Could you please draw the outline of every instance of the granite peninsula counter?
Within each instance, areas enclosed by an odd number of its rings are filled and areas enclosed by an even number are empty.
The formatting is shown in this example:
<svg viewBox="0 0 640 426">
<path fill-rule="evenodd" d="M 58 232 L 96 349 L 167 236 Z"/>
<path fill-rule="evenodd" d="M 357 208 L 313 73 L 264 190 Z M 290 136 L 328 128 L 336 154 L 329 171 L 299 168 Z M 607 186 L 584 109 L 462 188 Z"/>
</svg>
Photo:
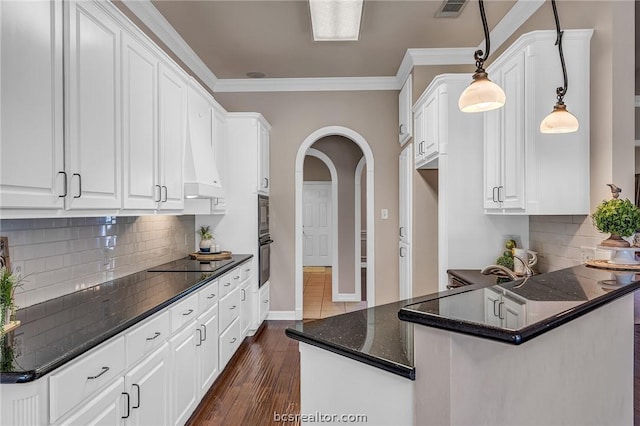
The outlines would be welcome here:
<svg viewBox="0 0 640 426">
<path fill-rule="evenodd" d="M 484 424 L 500 425 L 521 424 L 633 424 L 633 292 L 640 287 L 640 275 L 627 271 L 614 272 L 582 265 L 506 283 L 493 285 L 479 284 L 297 325 L 287 330 L 287 335 L 300 341 L 301 363 L 301 413 L 363 413 L 375 424 L 419 424 L 423 425 Z"/>
</svg>

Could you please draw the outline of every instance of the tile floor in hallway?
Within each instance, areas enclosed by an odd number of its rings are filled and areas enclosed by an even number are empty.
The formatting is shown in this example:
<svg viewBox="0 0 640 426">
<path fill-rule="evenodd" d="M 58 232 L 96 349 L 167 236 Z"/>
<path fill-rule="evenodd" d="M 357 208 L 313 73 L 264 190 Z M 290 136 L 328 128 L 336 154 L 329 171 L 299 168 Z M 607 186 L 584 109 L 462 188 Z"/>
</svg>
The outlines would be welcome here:
<svg viewBox="0 0 640 426">
<path fill-rule="evenodd" d="M 332 280 L 331 267 L 304 267 L 303 317 L 303 319 L 318 319 L 366 308 L 366 301 L 358 302 L 332 302 Z"/>
</svg>

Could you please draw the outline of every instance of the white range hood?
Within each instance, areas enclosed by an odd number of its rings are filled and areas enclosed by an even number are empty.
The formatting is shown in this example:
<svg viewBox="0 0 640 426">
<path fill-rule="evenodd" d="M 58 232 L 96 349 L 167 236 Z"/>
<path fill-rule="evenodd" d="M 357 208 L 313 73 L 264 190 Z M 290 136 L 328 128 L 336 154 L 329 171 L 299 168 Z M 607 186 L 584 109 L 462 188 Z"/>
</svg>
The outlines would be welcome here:
<svg viewBox="0 0 640 426">
<path fill-rule="evenodd" d="M 195 83 L 191 82 L 188 92 L 187 140 L 185 145 L 184 180 L 184 190 L 185 198 L 219 198 L 224 197 L 223 186 L 218 172 L 216 163 L 214 138 L 216 134 L 215 127 L 216 123 L 214 100 Z"/>
</svg>

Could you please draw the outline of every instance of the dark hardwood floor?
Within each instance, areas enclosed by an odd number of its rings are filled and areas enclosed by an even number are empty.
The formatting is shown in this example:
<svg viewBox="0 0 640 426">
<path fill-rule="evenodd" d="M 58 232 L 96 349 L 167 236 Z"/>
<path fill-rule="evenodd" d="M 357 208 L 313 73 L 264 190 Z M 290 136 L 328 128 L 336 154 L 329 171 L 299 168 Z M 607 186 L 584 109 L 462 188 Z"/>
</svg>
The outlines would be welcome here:
<svg viewBox="0 0 640 426">
<path fill-rule="evenodd" d="M 300 413 L 300 386 L 298 342 L 285 336 L 285 329 L 291 325 L 291 321 L 266 321 L 255 336 L 247 338 L 242 344 L 225 369 L 209 391 L 188 422 L 188 426 L 210 426 L 217 425 L 234 426 L 283 424 L 274 421 L 274 413 L 295 415 Z M 287 422 L 287 426 L 299 423 Z"/>
<path fill-rule="evenodd" d="M 225 370 L 205 397 L 187 424 L 191 426 L 233 425 L 258 425 L 287 424 L 293 425 L 298 423 L 274 422 L 274 413 L 285 414 L 298 414 L 300 410 L 300 387 L 298 342 L 285 336 L 284 331 L 291 323 L 287 321 L 267 321 L 257 335 L 245 340 Z M 634 332 L 634 425 L 640 426 L 640 324 L 636 324 Z"/>
</svg>

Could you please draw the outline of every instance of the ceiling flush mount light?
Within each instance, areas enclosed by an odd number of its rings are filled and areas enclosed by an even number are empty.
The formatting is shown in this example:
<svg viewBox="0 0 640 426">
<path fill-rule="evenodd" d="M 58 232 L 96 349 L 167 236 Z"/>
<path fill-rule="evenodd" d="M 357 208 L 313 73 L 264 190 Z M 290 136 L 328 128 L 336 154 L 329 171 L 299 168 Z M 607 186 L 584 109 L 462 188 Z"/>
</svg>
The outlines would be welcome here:
<svg viewBox="0 0 640 426">
<path fill-rule="evenodd" d="M 314 40 L 317 41 L 353 41 L 358 40 L 362 12 L 363 0 L 309 0 L 311 18 Z"/>
<path fill-rule="evenodd" d="M 563 100 L 567 92 L 568 82 L 566 67 L 562 47 L 562 41 L 563 31 L 561 31 L 557 9 L 555 0 L 551 0 L 552 4 L 557 33 L 556 45 L 558 46 L 559 53 L 563 74 L 564 86 L 556 88 L 557 101 L 551 113 L 544 118 L 540 125 L 540 131 L 543 133 L 565 133 L 576 132 L 579 127 L 579 123 L 576 117 L 567 111 L 566 106 Z"/>
<path fill-rule="evenodd" d="M 487 111 L 499 108 L 503 106 L 505 102 L 505 93 L 499 86 L 489 80 L 488 76 L 483 66 L 490 53 L 490 37 L 485 13 L 484 9 L 483 0 L 479 0 L 479 5 L 483 26 L 485 38 L 486 54 L 481 50 L 477 50 L 474 55 L 477 69 L 474 74 L 472 83 L 464 90 L 459 99 L 459 107 L 462 112 L 480 112 Z"/>
</svg>

